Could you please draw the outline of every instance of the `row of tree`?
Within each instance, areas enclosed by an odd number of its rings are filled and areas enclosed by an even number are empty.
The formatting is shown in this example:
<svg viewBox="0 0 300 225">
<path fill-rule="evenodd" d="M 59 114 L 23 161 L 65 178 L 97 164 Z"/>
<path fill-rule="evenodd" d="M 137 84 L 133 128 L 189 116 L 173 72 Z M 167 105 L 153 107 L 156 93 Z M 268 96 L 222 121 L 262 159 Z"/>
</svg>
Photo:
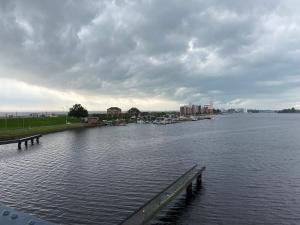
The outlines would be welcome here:
<svg viewBox="0 0 300 225">
<path fill-rule="evenodd" d="M 300 113 L 300 110 L 298 110 L 293 107 L 294 108 L 286 109 L 284 109 L 277 112 L 279 113 Z"/>
<path fill-rule="evenodd" d="M 71 117 L 81 118 L 89 116 L 88 115 L 88 111 L 80 104 L 76 104 L 71 108 L 70 109 L 68 115 Z M 141 112 L 136 108 L 132 108 L 127 112 L 129 113 L 122 114 L 121 118 L 124 119 L 128 119 L 133 115 L 137 118 L 138 116 Z M 100 117 L 100 119 L 116 119 L 119 116 L 114 116 L 105 114 L 97 114 L 98 117 Z M 157 112 L 152 114 L 157 114 L 154 116 L 163 116 L 167 113 L 163 112 Z M 214 113 L 216 114 L 220 113 L 220 110 L 218 110 L 214 109 Z M 113 117 L 117 117 L 115 118 Z"/>
<path fill-rule="evenodd" d="M 99 114 L 95 114 L 92 116 L 96 116 L 98 117 L 102 120 L 120 119 L 128 119 L 132 116 L 138 117 L 138 116 L 141 112 L 136 108 L 132 108 L 127 112 L 129 113 L 124 113 L 120 115 L 115 115 Z M 81 104 L 74 104 L 73 107 L 69 109 L 69 113 L 67 114 L 71 117 L 73 117 L 80 118 L 87 117 L 89 113 L 88 112 Z"/>
</svg>

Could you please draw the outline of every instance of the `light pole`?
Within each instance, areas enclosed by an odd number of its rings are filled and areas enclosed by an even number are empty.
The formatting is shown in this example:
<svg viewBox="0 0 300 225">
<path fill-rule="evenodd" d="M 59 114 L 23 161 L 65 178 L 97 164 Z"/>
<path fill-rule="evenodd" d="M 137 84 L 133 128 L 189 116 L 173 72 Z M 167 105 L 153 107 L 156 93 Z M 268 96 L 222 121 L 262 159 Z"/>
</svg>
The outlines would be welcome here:
<svg viewBox="0 0 300 225">
<path fill-rule="evenodd" d="M 7 130 L 7 115 L 6 113 L 5 120 L 5 127 Z"/>
<path fill-rule="evenodd" d="M 65 112 L 65 124 L 69 123 L 67 121 L 67 114 L 68 116 L 67 112 L 66 107 L 62 106 L 64 107 L 62 107 L 64 112 Z"/>
</svg>

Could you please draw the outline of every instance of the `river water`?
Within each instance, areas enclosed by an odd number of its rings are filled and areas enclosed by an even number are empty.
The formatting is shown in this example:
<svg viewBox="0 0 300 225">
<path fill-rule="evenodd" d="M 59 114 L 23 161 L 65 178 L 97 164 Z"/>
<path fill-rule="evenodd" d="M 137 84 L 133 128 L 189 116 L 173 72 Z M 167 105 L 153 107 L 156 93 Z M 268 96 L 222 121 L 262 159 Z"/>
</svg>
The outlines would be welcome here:
<svg viewBox="0 0 300 225">
<path fill-rule="evenodd" d="M 27 212 L 49 221 L 66 225 L 76 225 L 117 224 L 196 163 L 207 168 L 203 177 L 203 188 L 190 200 L 186 202 L 183 194 L 154 220 L 153 224 L 203 225 L 214 224 L 223 225 L 246 224 L 300 224 L 300 115 L 283 114 L 235 114 L 237 115 L 219 116 L 214 120 L 181 123 L 163 126 L 151 125 L 130 125 L 122 127 L 107 127 L 68 131 L 46 135 L 41 140 L 41 144 L 30 147 L 26 150 L 18 151 L 16 145 L 0 146 L 0 202 L 19 210 Z"/>
</svg>

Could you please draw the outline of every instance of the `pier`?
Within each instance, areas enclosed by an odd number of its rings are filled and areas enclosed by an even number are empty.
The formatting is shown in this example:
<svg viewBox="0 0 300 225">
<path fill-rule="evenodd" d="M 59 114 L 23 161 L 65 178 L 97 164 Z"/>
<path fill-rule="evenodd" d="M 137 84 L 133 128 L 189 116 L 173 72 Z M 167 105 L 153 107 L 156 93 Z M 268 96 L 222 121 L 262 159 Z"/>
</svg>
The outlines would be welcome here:
<svg viewBox="0 0 300 225">
<path fill-rule="evenodd" d="M 202 184 L 202 173 L 205 169 L 205 166 L 200 169 L 195 165 L 162 191 L 155 196 L 147 202 L 141 207 L 123 221 L 118 225 L 145 225 L 151 221 L 158 213 L 180 194 L 185 190 L 187 199 L 191 197 L 193 193 L 193 182 L 196 181 L 196 188 L 201 188 Z M 55 225 L 55 224 L 36 218 L 35 217 L 25 213 L 19 212 L 14 209 L 5 206 L 0 204 L 0 225 Z M 35 136 L 31 136 L 33 137 L 24 138 L 24 140 L 31 140 L 31 138 L 38 138 Z"/>
<path fill-rule="evenodd" d="M 175 181 L 154 197 L 137 210 L 126 219 L 118 225 L 144 225 L 151 221 L 157 214 L 161 210 L 166 206 L 174 199 L 183 191 L 186 190 L 186 197 L 189 198 L 192 194 L 192 185 L 194 180 L 196 180 L 196 185 L 201 188 L 202 184 L 202 173 L 205 169 L 205 166 L 200 169 L 197 168 L 197 165 L 195 165 Z"/>
<path fill-rule="evenodd" d="M 39 139 L 43 136 L 40 134 L 36 134 L 38 135 L 35 135 L 19 139 L 10 140 L 4 141 L 0 141 L 0 145 L 12 144 L 17 143 L 18 145 L 18 147 L 19 151 L 22 147 L 21 148 L 22 143 L 24 143 L 26 148 L 28 147 L 28 142 L 31 142 L 31 145 L 34 145 L 34 140 L 36 140 L 36 143 L 40 144 L 39 143 Z"/>
</svg>

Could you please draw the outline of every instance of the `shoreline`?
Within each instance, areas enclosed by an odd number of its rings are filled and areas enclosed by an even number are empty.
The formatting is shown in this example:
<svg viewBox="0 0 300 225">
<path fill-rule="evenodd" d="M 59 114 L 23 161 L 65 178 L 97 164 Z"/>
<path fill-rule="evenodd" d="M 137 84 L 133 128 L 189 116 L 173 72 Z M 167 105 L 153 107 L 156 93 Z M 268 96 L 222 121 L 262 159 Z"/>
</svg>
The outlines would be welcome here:
<svg viewBox="0 0 300 225">
<path fill-rule="evenodd" d="M 68 130 L 79 129 L 96 127 L 92 125 L 81 123 L 75 123 L 73 124 L 68 124 L 49 126 L 37 127 L 24 129 L 4 130 L 0 130 L 0 141 L 5 141 L 23 138 L 29 136 L 39 134 L 43 134 L 41 135 L 47 134 L 65 131 Z"/>
<path fill-rule="evenodd" d="M 0 129 L 0 141 L 6 141 L 18 139 L 23 138 L 34 135 L 41 134 L 43 135 L 53 133 L 60 132 L 68 130 L 80 129 L 107 126 L 107 125 L 103 124 L 96 124 L 78 123 L 74 123 L 72 124 L 63 124 L 57 125 L 43 126 L 30 128 L 22 129 L 7 129 L 9 130 Z M 197 120 L 177 120 L 179 121 L 173 122 L 157 123 L 152 123 L 150 124 L 161 125 L 167 125 L 177 123 L 188 122 L 192 122 Z M 202 118 L 198 120 L 201 120 L 208 119 L 209 118 Z M 122 126 L 120 125 L 109 125 L 110 126 Z M 209 120 L 213 118 L 210 117 Z M 136 124 L 141 124 L 137 122 Z M 145 123 L 143 124 L 147 124 L 149 123 Z"/>
</svg>

